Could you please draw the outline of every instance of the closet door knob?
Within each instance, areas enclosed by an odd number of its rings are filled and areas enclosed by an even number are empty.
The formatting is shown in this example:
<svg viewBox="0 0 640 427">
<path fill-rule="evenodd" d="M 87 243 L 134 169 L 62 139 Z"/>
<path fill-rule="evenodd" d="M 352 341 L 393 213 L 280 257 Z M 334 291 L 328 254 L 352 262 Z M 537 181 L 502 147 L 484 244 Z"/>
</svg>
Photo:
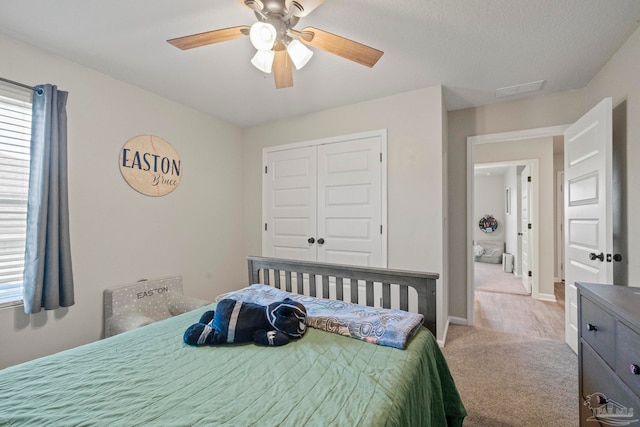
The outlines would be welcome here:
<svg viewBox="0 0 640 427">
<path fill-rule="evenodd" d="M 323 243 L 325 242 L 323 238 L 319 238 L 317 242 L 319 245 L 325 244 Z"/>
<path fill-rule="evenodd" d="M 587 330 L 590 331 L 596 331 L 598 330 L 596 325 L 590 324 L 592 323 L 587 323 Z"/>
<path fill-rule="evenodd" d="M 631 364 L 630 366 L 630 370 L 632 374 L 636 375 L 640 375 L 640 366 L 636 364 Z"/>
<path fill-rule="evenodd" d="M 311 238 L 308 238 L 308 243 L 311 244 L 315 243 L 315 239 L 313 237 L 309 237 Z"/>
</svg>

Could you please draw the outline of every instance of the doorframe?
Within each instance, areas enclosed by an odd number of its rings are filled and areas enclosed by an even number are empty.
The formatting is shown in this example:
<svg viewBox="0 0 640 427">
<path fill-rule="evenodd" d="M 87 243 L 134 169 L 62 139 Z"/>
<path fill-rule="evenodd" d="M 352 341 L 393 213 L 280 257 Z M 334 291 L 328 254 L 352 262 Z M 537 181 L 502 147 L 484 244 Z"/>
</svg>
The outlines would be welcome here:
<svg viewBox="0 0 640 427">
<path fill-rule="evenodd" d="M 557 171 L 556 178 L 556 235 L 557 237 L 555 242 L 557 258 L 557 269 L 558 277 L 554 278 L 558 282 L 564 281 L 564 170 L 560 171 Z"/>
<path fill-rule="evenodd" d="M 467 225 L 466 259 L 467 265 L 467 324 L 471 326 L 474 324 L 474 279 L 473 256 L 473 238 L 474 222 L 473 213 L 474 191 L 474 147 L 479 144 L 484 144 L 515 141 L 537 138 L 558 136 L 563 134 L 570 125 L 553 126 L 498 133 L 471 136 L 467 137 Z M 539 179 L 537 179 L 538 167 L 536 158 L 535 167 L 535 176 L 532 168 L 532 174 L 535 204 L 533 210 L 534 220 L 532 224 L 533 230 L 533 252 L 535 256 L 533 266 L 532 297 L 536 297 L 539 291 L 538 256 L 538 238 L 539 228 L 537 223 L 538 219 L 538 191 Z"/>
</svg>

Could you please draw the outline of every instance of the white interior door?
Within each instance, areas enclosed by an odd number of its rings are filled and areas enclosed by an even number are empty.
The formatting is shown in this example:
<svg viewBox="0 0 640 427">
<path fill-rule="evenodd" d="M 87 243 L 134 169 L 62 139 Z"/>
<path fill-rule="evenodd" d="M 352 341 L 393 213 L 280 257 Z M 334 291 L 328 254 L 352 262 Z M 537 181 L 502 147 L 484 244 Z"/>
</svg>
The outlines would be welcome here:
<svg viewBox="0 0 640 427">
<path fill-rule="evenodd" d="M 565 131 L 565 184 L 564 191 L 565 225 L 565 332 L 566 342 L 577 353 L 577 293 L 575 282 L 589 282 L 611 284 L 613 279 L 613 270 L 611 260 L 613 245 L 611 201 L 612 171 L 612 98 L 606 98 Z"/>
<path fill-rule="evenodd" d="M 531 174 L 529 166 L 526 166 L 521 173 L 521 192 L 520 196 L 521 224 L 521 252 L 520 256 L 521 260 L 522 282 L 525 288 L 530 293 L 532 289 L 531 282 L 531 277 L 529 273 L 531 270 L 530 265 L 530 249 L 531 251 L 529 226 L 530 220 L 530 178 Z"/>
<path fill-rule="evenodd" d="M 275 151 L 266 153 L 264 162 L 263 203 L 264 228 L 263 233 L 263 256 L 289 259 L 315 261 L 317 257 L 317 247 L 315 243 L 317 216 L 317 180 L 316 147 L 304 147 L 291 150 Z"/>
<path fill-rule="evenodd" d="M 382 196 L 382 161 L 380 139 L 375 137 L 344 142 L 328 144 L 318 146 L 318 224 L 317 229 L 318 261 L 354 265 L 383 267 L 382 214 L 381 210 Z"/>
</svg>

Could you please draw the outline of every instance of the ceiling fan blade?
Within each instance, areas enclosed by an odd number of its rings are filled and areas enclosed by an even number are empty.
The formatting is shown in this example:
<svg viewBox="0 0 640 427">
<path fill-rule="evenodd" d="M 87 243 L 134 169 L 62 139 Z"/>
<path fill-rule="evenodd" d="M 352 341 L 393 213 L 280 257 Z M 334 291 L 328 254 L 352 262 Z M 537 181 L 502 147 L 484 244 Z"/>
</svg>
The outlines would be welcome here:
<svg viewBox="0 0 640 427">
<path fill-rule="evenodd" d="M 369 67 L 373 67 L 383 54 L 385 52 L 379 50 L 334 34 L 312 27 L 307 27 L 298 33 L 301 41 L 308 45 L 331 53 Z"/>
<path fill-rule="evenodd" d="M 280 50 L 276 49 L 272 69 L 274 76 L 276 89 L 293 87 L 292 63 L 285 48 Z"/>
<path fill-rule="evenodd" d="M 167 42 L 183 50 L 194 48 L 216 43 L 227 41 L 246 36 L 249 34 L 250 26 L 237 26 L 228 28 L 210 31 L 167 40 Z"/>
<path fill-rule="evenodd" d="M 294 6 L 296 11 L 292 14 L 298 17 L 302 17 L 306 16 L 316 8 L 322 4 L 325 0 L 286 0 L 286 6 L 288 10 L 294 2 L 302 7 L 298 7 Z"/>
</svg>

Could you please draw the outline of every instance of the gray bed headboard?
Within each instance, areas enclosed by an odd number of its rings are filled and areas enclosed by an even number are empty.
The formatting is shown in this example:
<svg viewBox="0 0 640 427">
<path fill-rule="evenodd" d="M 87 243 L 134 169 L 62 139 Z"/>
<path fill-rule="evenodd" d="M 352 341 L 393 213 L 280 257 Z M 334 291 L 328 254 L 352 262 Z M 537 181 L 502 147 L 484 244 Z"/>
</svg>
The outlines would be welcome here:
<svg viewBox="0 0 640 427">
<path fill-rule="evenodd" d="M 344 279 L 365 282 L 366 306 L 374 306 L 374 283 L 382 283 L 382 308 L 391 308 L 391 285 L 397 285 L 399 289 L 399 298 L 400 310 L 409 311 L 409 288 L 414 288 L 418 296 L 418 312 L 424 316 L 424 325 L 436 335 L 436 284 L 439 274 L 433 273 L 369 267 L 362 267 L 304 261 L 300 261 L 250 256 L 248 259 L 249 284 L 260 283 L 267 284 L 286 291 L 302 294 L 300 286 L 306 279 L 309 283 L 310 296 L 320 296 L 324 298 L 329 298 L 330 292 L 330 278 L 335 279 L 336 299 L 344 301 Z M 358 301 L 358 286 L 350 287 L 350 301 Z M 316 295 L 316 283 L 321 284 L 322 295 Z M 281 273 L 284 273 L 284 282 L 282 282 Z M 297 289 L 293 290 L 294 281 Z"/>
</svg>

